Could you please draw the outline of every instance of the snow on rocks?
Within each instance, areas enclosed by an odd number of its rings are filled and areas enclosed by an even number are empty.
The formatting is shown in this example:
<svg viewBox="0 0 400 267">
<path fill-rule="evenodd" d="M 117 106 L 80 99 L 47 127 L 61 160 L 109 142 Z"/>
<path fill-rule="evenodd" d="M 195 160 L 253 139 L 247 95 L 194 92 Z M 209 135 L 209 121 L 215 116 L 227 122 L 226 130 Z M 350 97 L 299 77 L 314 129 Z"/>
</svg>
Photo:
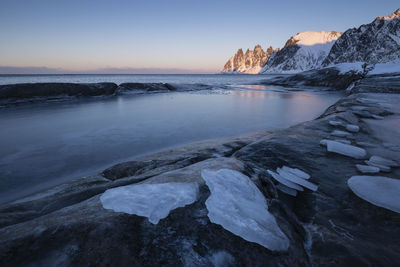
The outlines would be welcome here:
<svg viewBox="0 0 400 267">
<path fill-rule="evenodd" d="M 357 196 L 370 203 L 376 206 L 391 210 L 395 212 L 400 213 L 400 180 L 379 176 L 354 176 L 349 179 L 347 183 L 349 187 Z"/>
<path fill-rule="evenodd" d="M 336 153 L 350 157 L 357 159 L 361 159 L 366 158 L 367 154 L 366 150 L 363 149 L 358 147 L 346 144 L 341 143 L 341 142 L 327 140 L 327 151 L 330 152 Z"/>
<path fill-rule="evenodd" d="M 277 171 L 280 176 L 292 182 L 302 186 L 309 189 L 313 191 L 316 191 L 318 188 L 318 186 L 312 183 L 305 180 L 306 179 L 301 178 L 294 174 L 288 171 L 284 170 L 280 168 L 277 168 Z"/>
<path fill-rule="evenodd" d="M 356 168 L 362 173 L 377 173 L 381 170 L 379 168 L 374 166 L 364 165 L 356 164 Z"/>
<path fill-rule="evenodd" d="M 156 224 L 162 219 L 166 218 L 171 210 L 191 204 L 197 200 L 199 191 L 197 183 L 172 183 L 152 184 L 137 184 L 118 187 L 107 190 L 101 195 L 100 200 L 104 208 L 112 210 L 116 212 L 122 212 L 147 217 L 151 223 Z"/>
<path fill-rule="evenodd" d="M 290 242 L 286 236 L 279 227 L 273 215 L 268 212 L 268 206 L 266 200 L 263 195 L 252 181 L 246 176 L 239 172 L 228 169 L 221 169 L 217 171 L 203 170 L 201 174 L 203 178 L 210 190 L 211 194 L 205 203 L 208 210 L 208 216 L 211 222 L 220 225 L 227 230 L 236 235 L 250 242 L 254 242 L 265 247 L 270 250 L 275 251 L 284 251 L 288 249 Z"/>
<path fill-rule="evenodd" d="M 359 126 L 351 124 L 347 124 L 346 126 L 346 130 L 350 131 L 351 132 L 355 132 L 353 133 L 359 132 L 359 128 L 360 130 Z"/>
<path fill-rule="evenodd" d="M 386 166 L 393 167 L 398 167 L 399 165 L 399 164 L 392 160 L 388 159 L 378 156 L 371 156 L 369 160 L 372 163 Z"/>
<path fill-rule="evenodd" d="M 379 171 L 385 172 L 389 172 L 391 171 L 391 167 L 383 165 L 382 165 L 369 161 L 370 160 L 366 160 L 365 163 L 370 166 L 378 167 L 381 170 Z"/>
<path fill-rule="evenodd" d="M 352 135 L 351 133 L 344 131 L 338 130 L 334 130 L 331 134 L 331 135 L 339 137 L 348 137 Z"/>
</svg>

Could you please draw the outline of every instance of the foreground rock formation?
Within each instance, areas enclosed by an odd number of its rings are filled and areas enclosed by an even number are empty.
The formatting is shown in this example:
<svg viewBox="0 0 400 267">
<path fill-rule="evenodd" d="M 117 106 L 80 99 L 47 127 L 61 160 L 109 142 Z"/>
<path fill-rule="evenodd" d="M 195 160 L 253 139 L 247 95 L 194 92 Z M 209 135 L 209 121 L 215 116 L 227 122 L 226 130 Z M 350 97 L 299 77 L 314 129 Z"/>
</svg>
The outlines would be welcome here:
<svg viewBox="0 0 400 267">
<path fill-rule="evenodd" d="M 277 131 L 262 131 L 227 139 L 204 142 L 165 151 L 113 166 L 97 174 L 79 179 L 0 207 L 0 265 L 5 266 L 34 264 L 39 265 L 71 265 L 194 266 L 264 266 L 266 262 L 273 266 L 353 265 L 358 266 L 396 266 L 400 264 L 400 214 L 365 199 L 369 199 L 368 184 L 356 195 L 348 185 L 349 179 L 361 173 L 356 165 L 365 165 L 364 160 L 394 166 L 384 176 L 399 181 L 400 169 L 395 166 L 400 160 L 400 134 L 398 126 L 400 121 L 399 94 L 389 94 L 397 85 L 379 87 L 380 81 L 387 82 L 387 77 L 373 77 L 374 86 L 360 82 L 352 89 L 353 93 L 341 99 L 315 120 Z M 331 133 L 338 130 L 345 132 L 348 125 L 358 126 L 358 130 L 341 138 L 341 142 L 363 149 L 368 154 L 356 158 L 329 151 L 326 146 L 320 144 L 320 140 L 339 140 Z M 292 195 L 267 170 L 276 170 L 282 179 L 293 173 L 304 178 L 301 183 L 306 186 Z M 127 193 L 122 206 L 119 197 L 125 195 L 117 192 L 135 192 L 134 197 L 142 212 L 128 203 L 131 199 Z M 162 211 L 148 204 L 148 198 L 156 200 L 162 199 Z M 167 196 L 175 184 L 181 194 Z M 247 231 L 241 232 L 236 223 L 247 218 L 243 228 Z M 265 228 L 258 231 L 266 235 L 255 235 L 258 224 Z M 150 187 L 153 193 L 145 194 Z M 379 169 L 377 178 L 383 176 Z M 253 202 L 258 208 L 252 209 Z M 380 88 L 377 94 L 375 88 Z"/>
</svg>

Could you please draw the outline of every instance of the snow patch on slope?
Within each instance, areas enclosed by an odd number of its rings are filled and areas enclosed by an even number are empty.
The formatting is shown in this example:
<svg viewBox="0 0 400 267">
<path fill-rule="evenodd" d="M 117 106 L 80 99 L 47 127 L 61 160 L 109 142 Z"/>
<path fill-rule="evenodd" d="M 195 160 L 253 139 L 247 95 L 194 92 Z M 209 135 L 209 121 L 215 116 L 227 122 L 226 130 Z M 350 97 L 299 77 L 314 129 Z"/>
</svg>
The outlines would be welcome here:
<svg viewBox="0 0 400 267">
<path fill-rule="evenodd" d="M 197 200 L 199 191 L 197 183 L 166 183 L 162 184 L 138 184 L 119 187 L 111 189 L 105 191 L 100 198 L 103 208 L 112 210 L 116 212 L 122 212 L 147 217 L 151 223 L 156 224 L 162 219 L 166 218 L 171 210 L 191 204 Z"/>
<path fill-rule="evenodd" d="M 239 172 L 228 169 L 222 169 L 217 171 L 205 170 L 202 171 L 202 176 L 210 190 L 211 194 L 205 203 L 208 210 L 208 216 L 211 222 L 218 224 L 234 234 L 239 236 L 248 241 L 257 243 L 271 250 L 276 251 L 288 250 L 289 244 L 289 240 L 279 227 L 273 215 L 268 212 L 268 206 L 265 198 L 252 181 L 246 176 Z"/>
<path fill-rule="evenodd" d="M 329 32 L 323 31 L 319 32 L 313 31 L 308 31 L 297 34 L 288 40 L 284 48 L 270 57 L 265 66 L 261 69 L 260 73 L 293 73 L 319 68 L 331 49 L 334 43 L 341 35 L 341 33 L 335 32 Z"/>
</svg>

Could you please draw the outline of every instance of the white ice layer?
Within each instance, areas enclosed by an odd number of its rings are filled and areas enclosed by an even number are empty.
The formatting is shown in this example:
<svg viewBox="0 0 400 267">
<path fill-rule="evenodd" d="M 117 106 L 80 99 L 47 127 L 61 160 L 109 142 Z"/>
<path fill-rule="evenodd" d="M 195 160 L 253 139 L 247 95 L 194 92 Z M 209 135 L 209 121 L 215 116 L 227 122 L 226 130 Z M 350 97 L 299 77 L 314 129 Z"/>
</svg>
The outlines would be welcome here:
<svg viewBox="0 0 400 267">
<path fill-rule="evenodd" d="M 141 184 L 124 186 L 111 189 L 104 192 L 100 198 L 102 204 L 105 209 L 110 209 L 116 212 L 122 212 L 147 217 L 151 223 L 156 224 L 162 219 L 167 217 L 170 211 L 193 203 L 197 200 L 198 194 L 198 183 L 164 183 L 162 184 Z"/>
<path fill-rule="evenodd" d="M 356 164 L 356 167 L 360 172 L 365 173 L 377 173 L 381 170 L 379 168 L 374 166 L 364 165 Z"/>
<path fill-rule="evenodd" d="M 301 170 L 296 168 L 292 168 L 287 166 L 283 166 L 282 169 L 286 171 L 290 172 L 296 175 L 301 178 L 305 179 L 309 179 L 310 177 L 311 176 L 307 173 Z"/>
<path fill-rule="evenodd" d="M 346 126 L 346 130 L 347 130 L 351 132 L 358 132 L 359 130 L 359 126 L 350 124 L 347 124 Z"/>
<path fill-rule="evenodd" d="M 399 165 L 395 161 L 378 156 L 370 156 L 372 157 L 368 160 L 371 162 L 375 164 L 377 164 L 392 167 L 396 167 Z"/>
<path fill-rule="evenodd" d="M 246 176 L 239 172 L 228 169 L 222 169 L 217 171 L 205 170 L 202 171 L 202 176 L 210 190 L 211 194 L 205 203 L 208 210 L 208 216 L 211 222 L 218 224 L 234 234 L 250 242 L 254 242 L 274 251 L 280 251 L 287 250 L 289 246 L 289 240 L 279 227 L 273 215 L 268 212 L 268 206 L 265 198 L 252 181 Z"/>
<path fill-rule="evenodd" d="M 296 195 L 297 197 L 297 191 L 282 184 L 279 184 L 275 187 L 279 190 L 284 193 L 295 197 Z"/>
<path fill-rule="evenodd" d="M 379 176 L 354 176 L 349 179 L 347 183 L 351 190 L 359 197 L 377 206 L 381 207 L 400 213 L 400 180 Z"/>
<path fill-rule="evenodd" d="M 342 137 L 352 136 L 351 135 L 351 133 L 344 131 L 338 130 L 334 130 L 331 134 L 335 136 Z"/>
<path fill-rule="evenodd" d="M 327 151 L 336 153 L 358 159 L 362 159 L 366 157 L 367 156 L 367 152 L 363 149 L 358 147 L 334 141 L 327 140 Z"/>
<path fill-rule="evenodd" d="M 304 191 L 304 189 L 300 186 L 282 177 L 278 174 L 270 170 L 267 170 L 268 173 L 277 181 L 290 188 L 300 191 Z"/>
<path fill-rule="evenodd" d="M 378 164 L 374 162 L 372 162 L 368 160 L 366 160 L 365 163 L 370 166 L 374 166 L 379 168 L 382 172 L 389 172 L 391 171 L 391 167 L 383 165 Z"/>
<path fill-rule="evenodd" d="M 277 172 L 278 172 L 280 176 L 292 182 L 300 185 L 309 189 L 313 191 L 316 191 L 318 188 L 318 186 L 312 183 L 305 180 L 306 179 L 301 178 L 290 172 L 284 170 L 280 168 L 277 168 Z"/>
</svg>

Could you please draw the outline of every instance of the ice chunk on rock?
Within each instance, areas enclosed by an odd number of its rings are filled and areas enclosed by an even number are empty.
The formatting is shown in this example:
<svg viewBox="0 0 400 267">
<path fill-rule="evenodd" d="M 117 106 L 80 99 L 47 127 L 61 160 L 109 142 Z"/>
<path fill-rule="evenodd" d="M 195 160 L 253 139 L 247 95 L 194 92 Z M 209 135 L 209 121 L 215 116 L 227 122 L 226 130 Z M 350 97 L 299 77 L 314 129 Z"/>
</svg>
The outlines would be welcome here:
<svg viewBox="0 0 400 267">
<path fill-rule="evenodd" d="M 381 165 L 392 167 L 398 167 L 399 165 L 398 163 L 392 160 L 388 159 L 378 156 L 371 156 L 369 160 L 370 162 Z"/>
<path fill-rule="evenodd" d="M 356 195 L 364 200 L 369 202 L 376 206 L 382 207 L 391 210 L 395 212 L 400 213 L 400 180 L 379 176 L 354 176 L 349 179 L 347 183 L 350 188 Z"/>
<path fill-rule="evenodd" d="M 198 183 L 164 183 L 162 184 L 137 184 L 118 187 L 106 190 L 100 197 L 101 202 L 104 208 L 112 210 L 116 212 L 122 212 L 147 217 L 151 223 L 156 224 L 162 219 L 167 217 L 170 211 L 193 203 L 198 199 Z"/>
<path fill-rule="evenodd" d="M 381 170 L 379 171 L 385 172 L 389 172 L 391 171 L 391 167 L 383 165 L 382 165 L 369 161 L 370 160 L 366 160 L 365 163 L 370 166 L 378 167 Z"/>
<path fill-rule="evenodd" d="M 279 184 L 275 187 L 279 190 L 284 193 L 295 197 L 296 195 L 297 197 L 297 191 L 282 184 Z"/>
<path fill-rule="evenodd" d="M 367 152 L 363 149 L 358 147 L 334 141 L 329 141 L 328 139 L 327 144 L 327 151 L 330 152 L 336 153 L 350 157 L 357 159 L 362 159 L 366 157 L 367 156 Z"/>
<path fill-rule="evenodd" d="M 352 135 L 351 133 L 344 131 L 339 130 L 335 130 L 330 134 L 332 135 L 340 137 L 347 137 Z"/>
<path fill-rule="evenodd" d="M 346 126 L 346 130 L 351 131 L 349 132 L 354 132 L 354 133 L 358 132 L 360 128 L 359 127 L 359 126 L 351 124 L 347 124 Z"/>
<path fill-rule="evenodd" d="M 268 206 L 266 200 L 255 184 L 246 176 L 239 172 L 228 169 L 222 169 L 217 171 L 207 170 L 203 170 L 201 174 L 210 190 L 211 194 L 205 203 L 208 210 L 208 216 L 211 222 L 218 224 L 232 233 L 248 241 L 257 243 L 273 251 L 283 251 L 288 249 L 289 245 L 289 240 L 279 227 L 273 215 L 268 212 Z"/>
<path fill-rule="evenodd" d="M 302 187 L 282 177 L 278 174 L 270 170 L 267 170 L 268 173 L 277 181 L 285 185 L 290 188 L 300 191 L 304 191 Z"/>
<path fill-rule="evenodd" d="M 305 179 L 309 179 L 310 177 L 311 176 L 307 173 L 299 169 L 295 168 L 291 168 L 287 166 L 283 166 L 282 169 L 286 171 L 290 172 L 296 175 L 301 178 Z"/>
<path fill-rule="evenodd" d="M 374 166 L 364 165 L 356 164 L 356 168 L 362 173 L 377 173 L 381 170 L 379 168 Z"/>
<path fill-rule="evenodd" d="M 343 126 L 343 122 L 340 121 L 330 120 L 329 123 L 331 126 Z"/>
<path fill-rule="evenodd" d="M 313 191 L 316 191 L 318 188 L 318 186 L 310 182 L 291 173 L 280 168 L 277 168 L 277 171 L 280 176 L 292 182 L 300 185 L 309 189 Z"/>
<path fill-rule="evenodd" d="M 320 141 L 320 145 L 327 146 L 327 141 L 334 141 L 339 142 L 345 144 L 349 144 L 350 146 L 351 142 L 350 140 L 341 139 L 327 140 L 329 139 L 324 139 Z"/>
</svg>

